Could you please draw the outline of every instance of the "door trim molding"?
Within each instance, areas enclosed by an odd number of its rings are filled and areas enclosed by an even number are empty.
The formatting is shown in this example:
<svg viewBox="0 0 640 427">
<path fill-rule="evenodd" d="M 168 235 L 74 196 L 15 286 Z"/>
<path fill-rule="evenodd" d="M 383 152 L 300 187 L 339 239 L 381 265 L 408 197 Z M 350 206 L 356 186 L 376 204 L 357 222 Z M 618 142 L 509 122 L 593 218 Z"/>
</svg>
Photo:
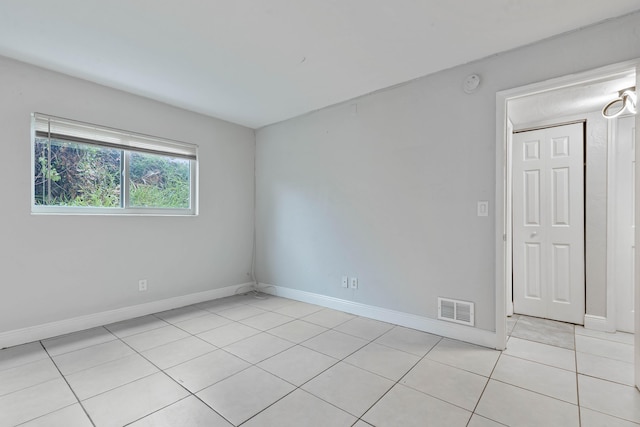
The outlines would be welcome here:
<svg viewBox="0 0 640 427">
<path fill-rule="evenodd" d="M 506 314 L 507 310 L 506 293 L 506 286 L 507 244 L 512 236 L 507 227 L 507 164 L 508 155 L 507 142 L 508 101 L 523 97 L 581 84 L 585 84 L 609 77 L 613 77 L 635 71 L 639 80 L 638 70 L 640 66 L 640 58 L 579 73 L 564 76 L 502 91 L 496 92 L 496 159 L 495 218 L 495 276 L 496 316 L 495 320 L 496 330 L 496 341 L 495 348 L 504 348 L 506 344 Z M 636 294 L 640 294 L 638 288 L 636 280 Z M 635 120 L 640 121 L 640 116 Z"/>
<path fill-rule="evenodd" d="M 615 312 L 616 308 L 615 269 L 612 268 L 615 257 L 615 228 L 613 219 L 616 211 L 615 205 L 611 201 L 616 191 L 616 174 L 613 173 L 613 160 L 615 153 L 614 144 L 617 128 L 617 119 L 608 121 L 607 132 L 607 234 L 607 267 L 606 278 L 607 282 L 606 291 L 606 296 L 607 300 L 606 307 L 606 314 L 604 318 L 604 331 L 609 332 L 615 332 L 616 328 L 616 319 Z M 587 320 L 585 315 L 585 327 L 587 327 Z"/>
<path fill-rule="evenodd" d="M 609 330 L 610 324 L 610 317 L 605 317 L 593 315 L 585 314 L 584 319 L 584 328 L 587 329 L 604 332 L 613 332 Z"/>
</svg>

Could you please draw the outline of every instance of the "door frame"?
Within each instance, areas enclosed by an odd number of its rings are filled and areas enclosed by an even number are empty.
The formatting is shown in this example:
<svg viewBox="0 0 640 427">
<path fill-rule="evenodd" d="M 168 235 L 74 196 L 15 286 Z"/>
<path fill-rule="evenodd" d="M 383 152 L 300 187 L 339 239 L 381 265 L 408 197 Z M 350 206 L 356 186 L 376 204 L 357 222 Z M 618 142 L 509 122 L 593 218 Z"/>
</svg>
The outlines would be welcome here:
<svg viewBox="0 0 640 427">
<path fill-rule="evenodd" d="M 495 268 L 496 286 L 495 290 L 496 302 L 496 348 L 501 350 L 506 347 L 506 317 L 508 306 L 507 287 L 512 285 L 511 277 L 506 273 L 512 261 L 512 254 L 508 248 L 512 239 L 509 219 L 511 215 L 510 197 L 508 197 L 510 186 L 508 177 L 509 169 L 508 120 L 508 105 L 511 100 L 577 85 L 584 85 L 604 78 L 620 76 L 635 71 L 637 84 L 640 82 L 640 58 L 633 60 L 607 66 L 575 74 L 560 77 L 515 88 L 496 92 L 496 173 L 495 225 L 496 229 L 495 242 Z M 636 290 L 636 313 L 635 320 L 636 330 L 640 331 L 640 277 L 636 277 L 634 285 Z M 615 302 L 613 286 L 607 286 L 607 313 L 614 313 Z M 640 384 L 640 333 L 636 335 L 638 342 L 636 346 L 636 384 Z M 636 206 L 640 205 L 640 185 L 636 185 Z M 640 250 L 635 260 L 636 271 L 640 271 Z M 636 117 L 636 129 L 640 134 L 640 113 Z M 636 179 L 640 181 L 640 161 L 637 165 Z M 640 83 L 635 85 L 640 89 Z M 639 238 L 636 231 L 636 240 Z M 640 231 L 640 227 L 635 228 Z"/>
<path fill-rule="evenodd" d="M 615 224 L 616 216 L 618 209 L 616 204 L 607 202 L 607 273 L 606 277 L 607 283 L 616 284 L 616 269 L 612 268 L 613 263 L 618 253 L 618 247 L 616 243 L 617 236 Z M 614 195 L 618 188 L 617 176 L 613 171 L 617 165 L 615 151 L 615 147 L 612 142 L 617 140 L 618 130 L 618 119 L 629 116 L 624 114 L 613 120 L 608 120 L 607 174 L 607 199 L 610 200 L 610 195 Z M 617 318 L 618 298 L 615 292 L 615 288 L 613 285 L 611 294 L 607 293 L 607 312 L 606 322 L 600 330 L 607 332 L 615 332 L 619 326 Z M 636 128 L 638 123 L 636 118 Z M 611 316 L 607 313 L 613 313 Z"/>
</svg>

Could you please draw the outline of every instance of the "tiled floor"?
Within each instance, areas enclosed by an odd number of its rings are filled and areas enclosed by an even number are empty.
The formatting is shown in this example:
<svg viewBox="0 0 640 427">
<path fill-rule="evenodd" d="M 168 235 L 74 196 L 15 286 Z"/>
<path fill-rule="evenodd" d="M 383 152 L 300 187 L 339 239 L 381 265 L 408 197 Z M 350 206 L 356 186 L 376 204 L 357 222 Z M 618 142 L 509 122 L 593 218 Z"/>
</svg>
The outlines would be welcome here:
<svg viewBox="0 0 640 427">
<path fill-rule="evenodd" d="M 633 386 L 633 336 L 626 334 L 605 334 L 551 321 L 516 316 L 508 321 L 511 337 L 506 351 L 500 352 L 308 304 L 275 297 L 235 296 L 127 321 L 0 351 L 0 426 L 183 426 L 304 427 L 433 426 L 631 426 L 640 424 L 640 394 Z"/>
</svg>

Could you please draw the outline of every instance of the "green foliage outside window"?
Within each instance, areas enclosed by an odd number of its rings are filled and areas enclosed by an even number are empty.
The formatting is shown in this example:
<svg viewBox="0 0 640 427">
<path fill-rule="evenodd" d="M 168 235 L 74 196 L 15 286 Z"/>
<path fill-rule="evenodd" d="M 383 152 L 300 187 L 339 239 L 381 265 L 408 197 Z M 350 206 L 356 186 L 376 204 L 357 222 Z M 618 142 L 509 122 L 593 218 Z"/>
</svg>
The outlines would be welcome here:
<svg viewBox="0 0 640 427">
<path fill-rule="evenodd" d="M 112 208 L 122 208 L 122 164 L 125 154 L 123 150 L 100 147 L 52 139 L 50 145 L 46 138 L 36 138 L 34 158 L 34 184 L 35 204 L 49 206 L 78 206 Z M 190 164 L 189 160 L 156 155 L 131 152 L 129 162 L 129 203 L 131 207 L 172 208 L 190 208 Z"/>
<path fill-rule="evenodd" d="M 190 172 L 188 160 L 173 158 L 162 156 L 138 153 L 131 153 L 130 164 L 130 206 L 135 207 L 156 207 L 189 208 L 190 187 L 189 182 Z"/>
</svg>

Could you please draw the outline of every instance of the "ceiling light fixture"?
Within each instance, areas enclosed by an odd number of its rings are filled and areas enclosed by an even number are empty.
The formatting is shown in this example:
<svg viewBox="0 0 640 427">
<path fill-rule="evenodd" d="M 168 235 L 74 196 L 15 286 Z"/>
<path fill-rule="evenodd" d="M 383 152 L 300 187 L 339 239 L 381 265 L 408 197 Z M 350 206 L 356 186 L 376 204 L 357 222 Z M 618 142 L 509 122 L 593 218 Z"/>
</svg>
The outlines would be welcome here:
<svg viewBox="0 0 640 427">
<path fill-rule="evenodd" d="M 631 114 L 636 114 L 637 110 L 637 96 L 635 87 L 629 87 L 631 88 L 624 89 L 618 92 L 618 97 L 607 104 L 603 107 L 602 112 L 603 117 L 611 119 L 619 116 L 627 111 Z"/>
</svg>

